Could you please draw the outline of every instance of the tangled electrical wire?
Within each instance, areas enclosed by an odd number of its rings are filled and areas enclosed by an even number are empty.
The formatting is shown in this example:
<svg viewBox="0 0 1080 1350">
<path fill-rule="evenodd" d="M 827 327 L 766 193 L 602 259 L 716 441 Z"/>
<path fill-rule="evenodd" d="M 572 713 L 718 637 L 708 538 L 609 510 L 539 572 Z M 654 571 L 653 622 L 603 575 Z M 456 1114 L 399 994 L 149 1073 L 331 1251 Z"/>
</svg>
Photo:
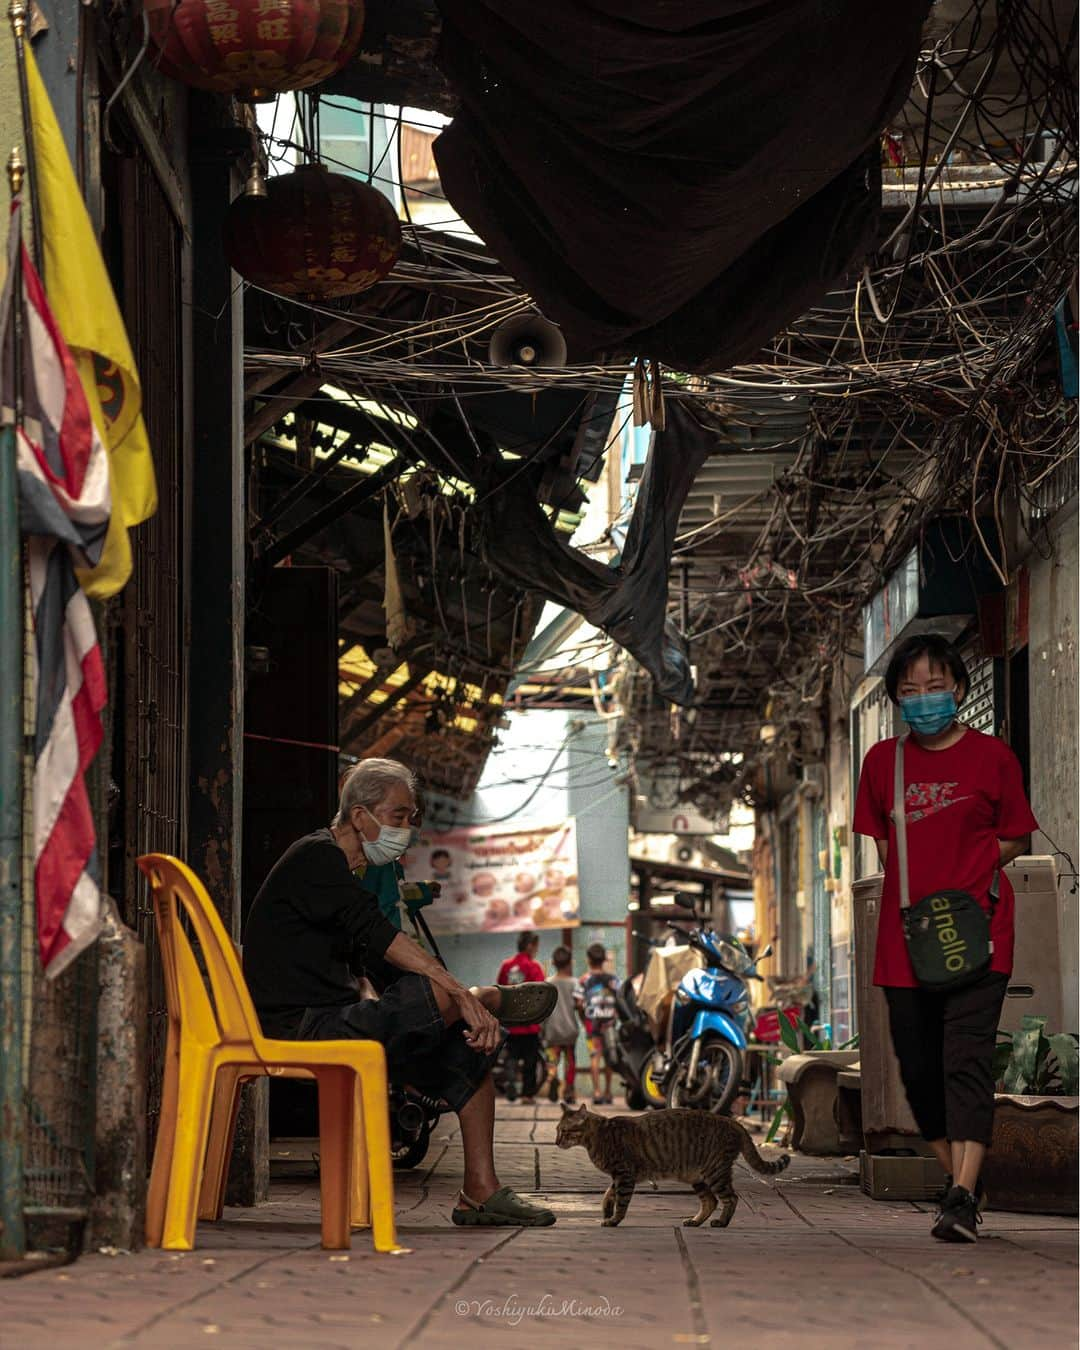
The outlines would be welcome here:
<svg viewBox="0 0 1080 1350">
<path fill-rule="evenodd" d="M 718 748 L 745 752 L 735 794 L 751 795 L 755 767 L 774 757 L 814 758 L 824 745 L 824 699 L 830 682 L 843 678 L 860 608 L 912 548 L 929 522 L 945 514 L 965 515 L 971 524 L 971 544 L 1006 585 L 1016 560 L 1008 541 L 1015 522 L 1025 549 L 1046 551 L 1045 521 L 1076 489 L 1076 400 L 1064 397 L 1055 325 L 1076 327 L 1066 297 L 1076 286 L 1076 20 L 1048 0 L 975 0 L 957 19 L 929 30 L 901 123 L 884 138 L 886 231 L 877 251 L 847 291 L 832 294 L 774 339 L 762 360 L 687 385 L 697 397 L 721 399 L 727 416 L 741 407 L 754 431 L 749 453 L 769 453 L 780 470 L 773 481 L 715 511 L 706 523 L 685 529 L 676 546 L 671 613 L 689 614 L 691 648 L 698 671 L 698 708 L 673 731 L 671 712 L 657 707 L 641 671 L 624 668 L 618 695 L 625 712 L 614 741 L 647 774 L 658 764 L 678 764 L 687 799 L 706 803 L 714 791 Z"/>
<path fill-rule="evenodd" d="M 769 461 L 776 470 L 760 487 L 712 502 L 703 489 L 675 544 L 671 615 L 687 629 L 698 680 L 697 706 L 681 715 L 657 705 L 647 677 L 625 661 L 614 685 L 612 738 L 646 773 L 654 763 L 677 764 L 690 794 L 706 800 L 746 796 L 762 757 L 780 752 L 806 757 L 822 743 L 822 698 L 843 672 L 859 610 L 937 516 L 960 513 L 972 522 L 971 544 L 1005 582 L 1016 560 L 1008 545 L 1015 525 L 1026 548 L 1046 550 L 1045 521 L 1076 486 L 1076 402 L 1063 397 L 1054 316 L 1076 281 L 1076 13 L 1054 0 L 973 0 L 934 6 L 908 103 L 882 137 L 884 223 L 876 250 L 856 276 L 777 335 L 755 361 L 706 376 L 667 376 L 665 394 L 720 409 L 732 435 L 719 454 Z M 611 394 L 625 387 L 627 367 L 600 362 L 553 369 L 493 368 L 485 355 L 491 332 L 533 302 L 511 277 L 467 239 L 406 223 L 410 247 L 386 285 L 431 292 L 410 318 L 390 318 L 374 301 L 344 316 L 341 308 L 308 306 L 312 321 L 349 319 L 355 334 L 318 358 L 327 383 L 408 409 L 420 419 L 450 391 L 464 422 L 471 400 L 557 389 Z M 309 357 L 305 333 L 284 349 L 248 351 L 248 373 L 269 378 L 303 368 Z M 272 158 L 296 143 L 292 128 L 265 137 Z M 385 154 L 368 165 L 373 180 L 395 178 Z M 734 781 L 719 754 L 733 751 L 741 757 Z M 773 739 L 760 740 L 767 704 Z"/>
</svg>

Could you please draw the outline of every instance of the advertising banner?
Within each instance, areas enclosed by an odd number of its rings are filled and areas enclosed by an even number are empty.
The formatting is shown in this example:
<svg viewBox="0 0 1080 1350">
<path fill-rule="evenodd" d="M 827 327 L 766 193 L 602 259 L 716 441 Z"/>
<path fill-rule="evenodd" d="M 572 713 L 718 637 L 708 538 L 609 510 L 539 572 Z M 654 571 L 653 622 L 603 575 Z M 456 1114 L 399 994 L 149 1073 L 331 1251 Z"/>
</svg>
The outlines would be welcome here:
<svg viewBox="0 0 1080 1350">
<path fill-rule="evenodd" d="M 423 831 L 419 843 L 409 850 L 407 874 L 410 881 L 431 880 L 439 882 L 442 894 L 423 912 L 433 933 L 502 932 L 579 926 L 576 825 L 573 818 L 552 825 L 512 830 L 480 826 L 440 832 Z"/>
</svg>

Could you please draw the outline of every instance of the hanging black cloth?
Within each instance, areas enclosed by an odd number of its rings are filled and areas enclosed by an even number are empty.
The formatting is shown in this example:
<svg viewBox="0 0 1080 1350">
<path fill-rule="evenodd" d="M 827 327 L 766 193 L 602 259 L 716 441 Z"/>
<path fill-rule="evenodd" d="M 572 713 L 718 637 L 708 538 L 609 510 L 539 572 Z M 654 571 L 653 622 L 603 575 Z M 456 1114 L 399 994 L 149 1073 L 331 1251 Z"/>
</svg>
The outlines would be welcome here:
<svg viewBox="0 0 1080 1350">
<path fill-rule="evenodd" d="M 565 332 L 574 358 L 596 353 L 650 355 L 681 371 L 716 371 L 745 359 L 828 290 L 870 245 L 880 199 L 879 135 L 909 93 L 927 0 L 547 0 L 438 0 L 444 23 L 438 61 L 462 100 L 462 110 L 434 144 L 443 187 L 455 208 Z"/>
<path fill-rule="evenodd" d="M 479 507 L 484 560 L 500 577 L 579 613 L 636 658 L 653 677 L 657 693 L 670 702 L 685 705 L 693 698 L 693 683 L 686 640 L 667 616 L 668 572 L 679 518 L 688 490 L 723 426 L 700 407 L 689 408 L 676 398 L 666 400 L 666 429 L 654 434 L 633 511 L 620 564 L 613 568 L 575 549 L 557 533 L 537 500 L 537 471 L 500 468 L 503 482 L 491 481 Z"/>
</svg>

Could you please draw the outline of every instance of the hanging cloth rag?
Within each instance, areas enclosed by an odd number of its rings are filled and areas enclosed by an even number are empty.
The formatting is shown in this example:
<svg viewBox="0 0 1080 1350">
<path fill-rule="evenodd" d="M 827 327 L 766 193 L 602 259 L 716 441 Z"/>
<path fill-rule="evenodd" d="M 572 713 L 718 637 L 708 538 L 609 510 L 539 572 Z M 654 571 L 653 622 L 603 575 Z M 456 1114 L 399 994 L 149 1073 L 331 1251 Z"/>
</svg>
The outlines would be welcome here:
<svg viewBox="0 0 1080 1350">
<path fill-rule="evenodd" d="M 384 565 L 385 581 L 383 602 L 386 620 L 386 634 L 389 645 L 396 651 L 400 651 L 407 641 L 413 636 L 414 626 L 405 608 L 392 541 L 392 530 L 389 513 L 389 492 L 384 497 L 384 534 L 385 556 Z"/>
<path fill-rule="evenodd" d="M 575 548 L 557 534 L 537 498 L 538 470 L 528 473 L 509 471 L 505 483 L 494 482 L 479 503 L 483 558 L 495 575 L 577 612 L 634 656 L 653 677 L 657 693 L 664 699 L 683 706 L 693 700 L 693 681 L 686 638 L 668 617 L 668 574 L 679 518 L 687 494 L 702 464 L 726 433 L 722 421 L 701 408 L 690 409 L 682 399 L 667 398 L 665 429 L 654 433 L 619 565 L 610 567 Z"/>
</svg>

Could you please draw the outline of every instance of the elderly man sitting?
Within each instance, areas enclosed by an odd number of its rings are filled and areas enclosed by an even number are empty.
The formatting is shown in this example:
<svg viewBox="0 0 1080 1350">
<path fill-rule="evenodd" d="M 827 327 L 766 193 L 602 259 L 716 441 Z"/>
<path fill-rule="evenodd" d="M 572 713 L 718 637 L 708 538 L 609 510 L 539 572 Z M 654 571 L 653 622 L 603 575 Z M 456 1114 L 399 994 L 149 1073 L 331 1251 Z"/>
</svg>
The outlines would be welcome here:
<svg viewBox="0 0 1080 1350">
<path fill-rule="evenodd" d="M 254 900 L 244 933 L 243 968 L 265 1034 L 282 1039 L 374 1039 L 385 1045 L 389 1074 L 444 1099 L 459 1117 L 465 1158 L 464 1182 L 452 1219 L 458 1225 L 547 1226 L 556 1222 L 553 1212 L 521 1199 L 496 1177 L 493 1155 L 494 1090 L 489 1070 L 502 1038 L 501 1026 L 544 1021 L 554 1006 L 556 991 L 547 983 L 468 989 L 384 916 L 377 901 L 352 874 L 365 861 L 377 866 L 402 855 L 411 840 L 409 821 L 416 809 L 415 780 L 409 770 L 395 761 L 372 759 L 358 763 L 345 780 L 333 824 L 295 842 L 275 865 Z M 359 998 L 349 961 L 359 965 L 384 961 L 402 972 L 377 999 Z"/>
</svg>

